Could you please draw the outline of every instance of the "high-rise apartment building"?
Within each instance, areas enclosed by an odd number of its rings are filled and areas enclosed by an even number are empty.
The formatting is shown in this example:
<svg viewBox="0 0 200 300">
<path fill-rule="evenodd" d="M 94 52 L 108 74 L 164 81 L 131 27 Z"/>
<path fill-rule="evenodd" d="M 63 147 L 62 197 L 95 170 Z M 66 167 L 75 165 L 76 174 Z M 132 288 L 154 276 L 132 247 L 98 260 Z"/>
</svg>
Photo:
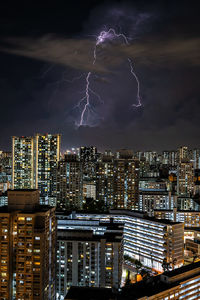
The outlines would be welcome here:
<svg viewBox="0 0 200 300">
<path fill-rule="evenodd" d="M 40 193 L 41 202 L 45 203 L 46 199 L 48 204 L 51 200 L 49 202 L 49 198 L 56 198 L 56 175 L 58 163 L 60 159 L 60 140 L 61 138 L 59 134 L 54 135 L 50 134 L 40 135 L 42 134 L 36 134 L 34 140 L 34 159 L 35 167 L 34 171 L 35 183 L 35 188 L 39 189 Z"/>
<path fill-rule="evenodd" d="M 70 227 L 71 229 L 58 229 L 57 248 L 57 289 L 56 293 L 57 299 L 62 300 L 67 292 L 70 286 L 106 287 L 119 288 L 121 283 L 122 267 L 123 244 L 122 243 L 122 231 L 117 224 L 107 224 L 108 230 L 105 227 L 105 230 L 98 233 L 88 229 L 83 229 L 84 225 L 84 221 L 82 229 L 75 229 L 77 223 L 81 226 L 80 221 L 74 220 L 70 220 L 74 222 Z"/>
<path fill-rule="evenodd" d="M 33 137 L 19 137 L 13 136 L 12 139 L 12 185 L 13 189 L 32 189 L 35 187 L 34 180 L 34 144 Z"/>
<path fill-rule="evenodd" d="M 138 183 L 139 185 L 139 170 L 138 161 L 137 161 L 133 159 L 125 158 L 121 157 L 121 158 L 115 160 L 114 163 L 115 167 L 114 182 L 114 206 L 117 208 L 134 209 L 138 208 L 139 194 Z"/>
<path fill-rule="evenodd" d="M 115 175 L 115 171 L 113 157 L 104 155 L 101 160 L 97 164 L 97 173 L 96 171 L 97 176 L 96 180 L 97 194 L 97 199 L 103 203 L 104 203 L 105 207 L 113 207 L 114 203 L 114 193 Z"/>
<path fill-rule="evenodd" d="M 193 165 L 194 169 L 200 169 L 200 149 L 194 149 L 192 152 L 192 157 Z"/>
<path fill-rule="evenodd" d="M 154 218 L 147 217 L 143 214 L 137 211 L 119 210 L 110 210 L 110 213 L 105 214 L 103 213 L 90 214 L 84 213 L 76 213 L 73 218 L 77 219 L 77 223 L 83 220 L 87 220 L 89 225 L 91 220 L 101 220 L 101 223 L 108 223 L 112 218 L 114 223 L 118 223 L 124 224 L 123 237 L 123 244 L 124 254 L 134 259 L 140 260 L 143 265 L 156 270 L 160 271 L 164 270 L 162 266 L 164 261 L 172 265 L 176 268 L 182 266 L 184 261 L 183 257 L 184 249 L 184 224 L 167 220 L 157 220 Z M 72 217 L 70 214 L 69 219 L 71 219 Z"/>
<path fill-rule="evenodd" d="M 97 154 L 97 148 L 93 146 L 89 147 L 81 147 L 80 150 L 80 161 L 82 162 L 83 166 L 83 172 L 84 176 L 91 178 L 91 179 L 96 177 L 96 170 Z"/>
<path fill-rule="evenodd" d="M 183 225 L 186 227 L 193 228 L 191 227 L 198 228 L 200 227 L 200 213 L 199 211 L 189 210 L 176 210 L 176 208 L 173 210 L 155 210 L 154 213 L 155 218 L 160 219 L 166 219 L 177 222 L 181 222 L 185 224 Z"/>
<path fill-rule="evenodd" d="M 83 201 L 84 203 L 87 198 L 91 199 L 96 200 L 96 181 L 94 180 L 88 180 L 86 178 L 84 182 L 83 180 Z"/>
<path fill-rule="evenodd" d="M 12 152 L 9 152 L 1 151 L 0 156 L 0 171 L 10 176 L 12 173 Z"/>
<path fill-rule="evenodd" d="M 12 154 L 13 158 L 12 163 L 12 185 L 13 189 L 32 189 L 34 188 L 39 189 L 41 202 L 42 203 L 49 202 L 47 203 L 53 202 L 56 196 L 56 174 L 58 162 L 60 158 L 60 135 L 58 134 L 53 135 L 49 134 L 44 135 L 36 134 L 35 137 L 13 137 L 12 141 L 13 143 L 13 149 Z"/>
<path fill-rule="evenodd" d="M 182 161 L 181 161 L 178 166 L 177 187 L 177 191 L 178 195 L 183 196 L 189 196 L 193 193 L 194 189 L 194 171 L 193 164 L 192 162 Z"/>
<path fill-rule="evenodd" d="M 79 160 L 77 156 L 78 155 L 65 155 L 63 160 L 62 160 L 58 163 L 57 178 L 57 208 L 61 210 L 65 210 L 73 207 L 80 208 L 82 207 L 83 201 L 83 177 L 82 164 Z"/>
<path fill-rule="evenodd" d="M 187 146 L 182 146 L 178 149 L 179 163 L 181 162 L 189 159 L 189 150 Z"/>
<path fill-rule="evenodd" d="M 143 155 L 148 163 L 151 165 L 155 165 L 157 160 L 157 155 L 158 155 L 156 151 L 145 151 L 143 154 Z"/>
<path fill-rule="evenodd" d="M 139 185 L 139 210 L 145 212 L 147 212 L 149 216 L 153 216 L 154 210 L 157 209 L 173 209 L 177 197 L 176 196 L 172 191 L 171 193 L 169 182 L 167 179 L 151 178 L 140 178 Z"/>
<path fill-rule="evenodd" d="M 38 190 L 10 190 L 8 193 L 8 206 L 0 207 L 0 270 L 0 299 L 17 299 L 38 300 L 55 299 L 55 263 L 56 231 L 55 208 L 51 208 L 47 206 L 39 206 L 39 194 Z"/>
<path fill-rule="evenodd" d="M 173 167 L 177 166 L 178 162 L 178 152 L 176 151 L 163 151 L 162 154 L 162 164 L 167 165 Z"/>
</svg>

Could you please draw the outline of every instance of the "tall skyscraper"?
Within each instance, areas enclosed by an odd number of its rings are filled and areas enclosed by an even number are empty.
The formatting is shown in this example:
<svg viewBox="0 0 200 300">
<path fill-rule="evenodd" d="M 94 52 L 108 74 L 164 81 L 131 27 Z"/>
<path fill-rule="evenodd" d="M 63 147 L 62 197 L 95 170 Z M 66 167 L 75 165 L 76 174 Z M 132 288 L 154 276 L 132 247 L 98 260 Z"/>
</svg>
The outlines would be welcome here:
<svg viewBox="0 0 200 300">
<path fill-rule="evenodd" d="M 83 173 L 85 177 L 94 178 L 96 175 L 96 171 L 97 153 L 97 148 L 92 146 L 90 147 L 81 147 L 80 150 L 80 160 L 83 164 Z"/>
<path fill-rule="evenodd" d="M 10 190 L 8 193 L 8 205 L 0 208 L 0 260 L 0 299 L 22 299 L 33 300 L 55 299 L 55 265 L 56 231 L 55 208 L 51 208 L 47 206 L 39 206 L 39 190 Z"/>
<path fill-rule="evenodd" d="M 116 159 L 114 162 L 115 166 L 114 185 L 114 206 L 118 208 L 133 209 L 137 209 L 138 207 L 139 195 L 139 190 L 138 186 L 139 182 L 139 168 L 138 164 L 139 162 L 133 159 L 125 158 L 121 157 L 123 158 Z"/>
<path fill-rule="evenodd" d="M 97 186 L 97 199 L 103 202 L 105 206 L 112 208 L 120 208 L 133 209 L 138 208 L 139 192 L 138 188 L 139 178 L 139 161 L 133 159 L 133 152 L 129 150 L 122 149 L 116 153 L 116 159 L 111 156 L 102 156 L 102 159 L 98 161 L 96 174 L 97 174 L 96 180 Z"/>
<path fill-rule="evenodd" d="M 200 149 L 194 149 L 192 152 L 192 158 L 194 169 L 200 169 Z"/>
<path fill-rule="evenodd" d="M 52 201 L 48 198 L 56 198 L 56 175 L 58 163 L 60 159 L 60 140 L 61 138 L 59 134 L 51 135 L 53 134 L 40 135 L 42 134 L 35 134 L 34 152 L 35 168 L 34 172 L 35 182 L 35 188 L 39 189 L 42 202 L 45 203 L 46 199 L 48 203 Z"/>
<path fill-rule="evenodd" d="M 115 180 L 114 175 L 114 164 L 113 157 L 104 155 L 101 160 L 97 164 L 97 176 L 96 180 L 97 188 L 97 199 L 102 202 L 103 202 L 106 207 L 113 207 L 114 203 L 114 184 Z"/>
<path fill-rule="evenodd" d="M 63 210 L 68 209 L 74 207 L 81 208 L 83 203 L 83 179 L 82 164 L 78 159 L 77 155 L 65 155 L 63 160 L 62 160 L 58 163 L 57 178 L 57 208 Z"/>
<path fill-rule="evenodd" d="M 177 185 L 177 189 L 178 195 L 183 196 L 188 196 L 192 194 L 194 190 L 194 174 L 193 163 L 191 162 L 183 161 L 179 163 L 178 168 Z"/>
<path fill-rule="evenodd" d="M 35 184 L 34 183 L 34 154 L 33 137 L 19 137 L 13 136 L 12 139 L 12 185 L 13 189 L 30 189 L 34 188 Z"/>
<path fill-rule="evenodd" d="M 178 152 L 176 151 L 163 151 L 162 154 L 162 164 L 172 167 L 176 167 L 178 163 Z"/>
<path fill-rule="evenodd" d="M 188 160 L 188 158 L 189 152 L 188 147 L 184 146 L 181 146 L 178 150 L 179 158 L 179 162 L 183 161 Z"/>
<path fill-rule="evenodd" d="M 41 203 L 49 203 L 56 199 L 56 174 L 58 162 L 60 158 L 60 135 L 58 134 L 53 135 L 49 134 L 44 135 L 36 134 L 35 137 L 13 137 L 13 148 L 12 154 L 13 158 L 12 167 L 12 185 L 13 189 L 31 189 L 35 188 L 40 190 L 40 194 Z"/>
</svg>

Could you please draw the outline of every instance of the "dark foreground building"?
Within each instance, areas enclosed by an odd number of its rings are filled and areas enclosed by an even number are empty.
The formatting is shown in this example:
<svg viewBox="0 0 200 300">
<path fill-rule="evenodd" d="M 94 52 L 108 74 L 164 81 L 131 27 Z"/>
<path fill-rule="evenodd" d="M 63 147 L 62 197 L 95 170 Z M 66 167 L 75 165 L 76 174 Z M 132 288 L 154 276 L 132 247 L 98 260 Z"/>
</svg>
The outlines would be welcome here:
<svg viewBox="0 0 200 300">
<path fill-rule="evenodd" d="M 169 272 L 166 272 L 158 276 L 153 277 L 147 281 L 142 281 L 128 287 L 123 288 L 121 295 L 118 296 L 117 299 L 122 300 L 122 299 L 141 300 L 166 300 L 191 299 L 200 299 L 200 261 L 177 269 Z"/>
<path fill-rule="evenodd" d="M 65 300 L 75 300 L 79 299 L 96 300 L 114 300 L 116 296 L 113 292 L 111 288 L 102 288 L 76 287 L 71 287 L 66 297 L 65 296 Z"/>
<path fill-rule="evenodd" d="M 0 293 L 0 299 L 9 300 L 13 299 L 42 300 L 51 300 L 55 299 L 55 260 L 56 238 L 56 231 L 55 208 L 39 205 L 39 190 L 10 190 L 8 193 L 8 206 L 4 206 L 0 208 Z"/>
<path fill-rule="evenodd" d="M 86 288 L 76 287 L 72 287 L 69 291 L 65 299 L 68 300 L 80 300 L 84 299 L 91 300 L 97 299 L 114 300 L 168 300 L 190 299 L 191 300 L 196 299 L 200 299 L 200 261 L 180 268 L 169 272 L 166 272 L 161 275 L 150 278 L 150 279 L 141 281 L 135 284 L 131 284 L 125 287 L 119 292 L 115 291 L 115 292 L 111 289 Z"/>
</svg>

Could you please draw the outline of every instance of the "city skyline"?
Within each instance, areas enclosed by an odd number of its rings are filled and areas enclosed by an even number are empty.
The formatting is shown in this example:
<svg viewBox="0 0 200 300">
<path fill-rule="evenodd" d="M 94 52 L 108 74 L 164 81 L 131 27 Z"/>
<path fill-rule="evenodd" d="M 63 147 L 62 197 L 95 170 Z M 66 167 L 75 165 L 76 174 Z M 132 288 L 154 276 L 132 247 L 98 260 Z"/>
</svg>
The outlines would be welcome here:
<svg viewBox="0 0 200 300">
<path fill-rule="evenodd" d="M 15 299 L 40 300 L 94 299 L 115 300 L 200 299 L 200 133 L 199 129 L 200 93 L 200 29 L 198 1 L 180 0 L 69 0 L 48 2 L 26 1 L 0 1 L 0 96 L 1 102 L 0 133 L 0 299 L 5 300 Z"/>
</svg>

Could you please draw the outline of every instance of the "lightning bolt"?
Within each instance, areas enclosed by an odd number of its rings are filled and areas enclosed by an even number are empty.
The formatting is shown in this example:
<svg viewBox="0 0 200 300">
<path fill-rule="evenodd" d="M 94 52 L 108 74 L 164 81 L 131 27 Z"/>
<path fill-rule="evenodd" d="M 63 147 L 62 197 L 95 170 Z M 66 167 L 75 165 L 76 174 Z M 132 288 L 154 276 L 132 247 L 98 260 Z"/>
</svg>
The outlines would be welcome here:
<svg viewBox="0 0 200 300">
<path fill-rule="evenodd" d="M 91 71 L 90 73 L 89 71 L 86 77 L 86 96 L 80 101 L 82 102 L 85 98 L 86 100 L 86 104 L 85 104 L 81 114 L 81 117 L 79 126 L 85 125 L 84 124 L 84 117 L 87 110 L 90 104 L 89 99 L 89 83 L 90 85 L 89 79 L 91 75 Z"/>
<path fill-rule="evenodd" d="M 95 114 L 96 112 L 95 111 L 90 104 L 90 93 L 91 93 L 97 96 L 100 101 L 102 101 L 100 96 L 90 88 L 90 79 L 92 75 L 91 71 L 87 73 L 86 78 L 85 93 L 84 97 L 80 100 L 77 106 L 81 109 L 81 105 L 85 100 L 81 113 L 80 122 L 76 125 L 78 125 L 78 127 L 85 125 L 87 125 L 88 116 L 91 112 L 91 114 Z M 96 38 L 96 42 L 94 47 L 93 56 L 93 65 L 96 63 L 97 55 L 96 51 L 98 46 L 102 44 L 107 40 L 112 40 L 118 38 L 122 38 L 125 44 L 129 46 L 129 38 L 125 35 L 121 33 L 116 33 L 115 29 L 111 28 L 110 29 L 106 31 L 106 30 L 101 31 L 97 37 Z M 135 72 L 134 69 L 132 60 L 130 58 L 126 58 L 129 64 L 131 74 L 132 74 L 136 81 L 137 85 L 137 102 L 136 104 L 132 104 L 132 106 L 137 107 L 135 108 L 142 106 L 142 104 L 140 94 L 140 83 L 138 77 Z"/>
<path fill-rule="evenodd" d="M 128 58 L 128 61 L 130 66 L 130 70 L 136 81 L 137 85 L 137 104 L 132 104 L 132 106 L 137 107 L 138 107 L 142 106 L 140 94 L 140 83 L 138 78 L 135 72 L 134 73 L 133 64 L 130 58 Z"/>
</svg>

